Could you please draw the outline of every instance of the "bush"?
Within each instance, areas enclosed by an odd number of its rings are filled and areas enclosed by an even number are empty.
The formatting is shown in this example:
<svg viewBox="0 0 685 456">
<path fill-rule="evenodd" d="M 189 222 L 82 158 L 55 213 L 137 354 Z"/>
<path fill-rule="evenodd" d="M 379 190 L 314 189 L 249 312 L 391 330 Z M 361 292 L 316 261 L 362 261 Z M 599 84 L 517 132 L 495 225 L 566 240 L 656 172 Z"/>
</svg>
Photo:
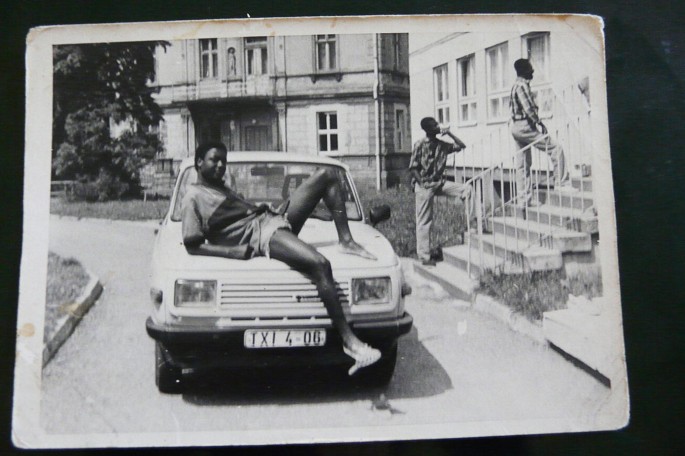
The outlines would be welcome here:
<svg viewBox="0 0 685 456">
<path fill-rule="evenodd" d="M 601 277 L 598 272 L 583 272 L 569 277 L 561 270 L 556 271 L 542 271 L 519 274 L 495 274 L 487 270 L 480 278 L 479 291 L 495 298 L 499 301 L 512 308 L 512 310 L 525 316 L 530 320 L 541 320 L 543 312 L 565 308 L 569 294 L 591 298 L 602 295 Z"/>
<path fill-rule="evenodd" d="M 104 170 L 101 170 L 97 177 L 94 181 L 88 181 L 78 182 L 74 184 L 73 191 L 70 196 L 70 200 L 75 201 L 86 201 L 88 202 L 118 200 L 127 197 L 138 196 L 139 192 L 139 187 L 129 182 L 123 182 L 119 177 L 113 176 Z"/>
<path fill-rule="evenodd" d="M 367 211 L 375 206 L 386 204 L 390 206 L 392 212 L 390 220 L 381 223 L 376 227 L 388 239 L 399 256 L 416 258 L 416 241 L 415 200 L 414 193 L 404 187 L 397 187 L 385 190 L 364 192 L 360 196 L 363 206 Z M 463 205 L 439 196 L 434 201 L 434 218 L 431 233 L 431 250 L 437 250 L 441 247 L 462 243 L 462 234 L 465 230 L 466 224 Z"/>
</svg>

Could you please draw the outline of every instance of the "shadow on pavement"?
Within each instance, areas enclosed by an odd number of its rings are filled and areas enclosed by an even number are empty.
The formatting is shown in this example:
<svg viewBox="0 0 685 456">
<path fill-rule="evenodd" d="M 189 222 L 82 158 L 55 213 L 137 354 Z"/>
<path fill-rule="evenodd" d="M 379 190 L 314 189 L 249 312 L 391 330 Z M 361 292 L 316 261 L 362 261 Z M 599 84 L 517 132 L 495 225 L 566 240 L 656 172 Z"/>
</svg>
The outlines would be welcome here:
<svg viewBox="0 0 685 456">
<path fill-rule="evenodd" d="M 385 387 L 372 387 L 356 383 L 353 377 L 348 377 L 345 369 L 320 368 L 248 370 L 238 371 L 218 370 L 185 377 L 186 389 L 183 398 L 186 402 L 199 405 L 230 405 L 327 403 L 340 401 L 369 400 L 374 401 L 382 392 L 389 399 L 399 399 L 428 397 L 440 394 L 453 387 L 448 374 L 418 339 L 418 331 L 414 327 L 410 333 L 400 339 L 398 360 L 394 375 L 389 385 Z"/>
</svg>

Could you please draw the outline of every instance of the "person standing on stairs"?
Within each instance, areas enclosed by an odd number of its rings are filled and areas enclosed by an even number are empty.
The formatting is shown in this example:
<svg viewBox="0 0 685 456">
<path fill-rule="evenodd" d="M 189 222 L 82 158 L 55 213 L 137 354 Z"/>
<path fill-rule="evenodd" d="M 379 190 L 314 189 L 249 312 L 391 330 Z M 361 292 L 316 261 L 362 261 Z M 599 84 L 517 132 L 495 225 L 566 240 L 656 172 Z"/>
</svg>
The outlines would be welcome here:
<svg viewBox="0 0 685 456">
<path fill-rule="evenodd" d="M 461 151 L 466 147 L 464 143 L 446 128 L 441 128 L 437 121 L 431 117 L 421 119 L 421 128 L 426 132 L 426 137 L 416 142 L 413 149 L 409 167 L 412 187 L 415 193 L 416 217 L 416 232 L 417 254 L 423 265 L 435 266 L 435 262 L 430 256 L 430 230 L 433 218 L 433 200 L 435 196 L 442 195 L 461 199 L 466 209 L 467 217 L 471 218 L 473 213 L 473 204 L 472 191 L 470 186 L 446 180 L 444 176 L 447 156 L 451 153 Z M 437 138 L 438 134 L 449 136 L 453 142 L 447 142 Z"/>
<path fill-rule="evenodd" d="M 539 118 L 537 105 L 530 87 L 530 82 L 533 78 L 534 70 L 529 60 L 521 58 L 515 61 L 514 66 L 517 77 L 510 94 L 511 132 L 519 150 L 515 157 L 517 198 L 519 206 L 538 206 L 539 202 L 533 198 L 531 174 L 530 170 L 532 161 L 531 148 L 520 151 L 521 149 L 534 143 L 534 147 L 548 155 L 553 166 L 554 189 L 567 192 L 576 190 L 572 187 L 566 166 L 564 152 L 561 146 L 554 142 L 548 132 L 546 127 Z"/>
</svg>

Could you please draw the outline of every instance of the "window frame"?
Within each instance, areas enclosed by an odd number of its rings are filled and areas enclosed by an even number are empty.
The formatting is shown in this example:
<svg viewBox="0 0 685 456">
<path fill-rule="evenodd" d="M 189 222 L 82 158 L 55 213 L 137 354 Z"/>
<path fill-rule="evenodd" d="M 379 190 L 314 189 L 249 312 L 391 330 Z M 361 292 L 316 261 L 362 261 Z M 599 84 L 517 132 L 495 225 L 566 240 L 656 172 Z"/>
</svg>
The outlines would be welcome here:
<svg viewBox="0 0 685 456">
<path fill-rule="evenodd" d="M 253 37 L 246 37 L 243 39 L 244 55 L 245 64 L 244 65 L 244 69 L 246 77 L 256 77 L 270 74 L 268 58 L 269 54 L 268 47 L 268 36 L 255 36 Z M 259 59 L 259 72 L 254 72 L 255 66 L 255 62 Z M 253 55 L 252 64 L 250 62 L 250 55 Z M 258 55 L 258 59 L 254 57 Z"/>
<path fill-rule="evenodd" d="M 316 132 L 317 150 L 320 155 L 337 155 L 341 153 L 340 140 L 340 127 L 338 111 L 336 110 L 324 110 L 315 112 Z M 321 144 L 321 136 L 326 135 L 326 141 L 327 149 L 322 151 Z M 320 121 L 320 115 L 326 115 L 326 128 L 321 128 Z M 330 120 L 331 116 L 335 116 L 335 120 L 336 128 L 330 128 L 331 123 Z M 336 149 L 331 149 L 332 143 L 331 139 L 334 135 L 336 139 Z"/>
<path fill-rule="evenodd" d="M 509 58 L 509 43 L 506 41 L 490 47 L 485 50 L 486 62 L 486 110 L 488 123 L 497 123 L 509 121 L 509 102 L 512 82 Z M 502 67 L 497 70 L 497 85 L 493 87 L 493 74 L 491 53 L 498 52 L 497 62 Z M 499 113 L 492 113 L 492 101 L 496 99 L 499 107 Z"/>
<path fill-rule="evenodd" d="M 532 32 L 521 37 L 521 51 L 523 58 L 529 59 L 535 71 L 534 76 L 530 84 L 531 89 L 538 108 L 538 115 L 542 118 L 548 118 L 552 116 L 553 96 L 551 70 L 550 32 Z M 544 69 L 537 63 L 537 59 L 533 59 L 531 52 L 530 41 L 543 38 L 544 47 L 543 52 Z"/>
<path fill-rule="evenodd" d="M 394 141 L 395 151 L 408 151 L 411 149 L 410 144 L 409 131 L 410 133 L 409 111 L 405 105 L 398 105 L 396 104 L 394 108 Z M 403 122 L 399 122 L 398 115 L 401 112 L 403 116 Z"/>
<path fill-rule="evenodd" d="M 219 74 L 218 38 L 209 38 L 207 39 L 199 39 L 198 43 L 199 49 L 199 55 L 200 79 L 204 80 L 211 79 L 217 79 Z M 205 76 L 205 68 L 204 57 L 207 56 L 207 76 Z M 208 45 L 207 49 L 203 49 L 203 43 L 207 43 Z"/>
<path fill-rule="evenodd" d="M 339 57 L 340 51 L 338 43 L 339 43 L 337 34 L 315 34 L 313 37 L 313 65 L 315 73 L 331 73 L 338 72 L 340 67 L 339 62 Z M 324 43 L 326 51 L 326 56 L 325 60 L 327 64 L 327 68 L 320 68 L 319 63 L 319 45 Z M 331 62 L 330 51 L 331 46 L 334 50 L 333 62 Z"/>
<path fill-rule="evenodd" d="M 434 84 L 433 96 L 435 111 L 435 117 L 439 124 L 449 124 L 450 120 L 449 89 L 449 71 L 448 64 L 444 63 L 433 68 L 433 86 Z M 441 95 L 440 88 L 443 89 Z"/>
<path fill-rule="evenodd" d="M 468 126 L 477 124 L 478 118 L 478 94 L 476 82 L 475 67 L 475 53 L 471 53 L 456 60 L 457 72 L 457 123 L 461 126 Z M 470 77 L 468 77 L 466 87 L 464 85 L 464 74 L 463 63 L 466 63 L 470 71 Z M 469 114 L 468 118 L 464 118 L 463 113 L 464 106 L 466 106 Z M 465 88 L 467 93 L 463 94 Z M 471 89 L 469 92 L 469 86 Z"/>
</svg>

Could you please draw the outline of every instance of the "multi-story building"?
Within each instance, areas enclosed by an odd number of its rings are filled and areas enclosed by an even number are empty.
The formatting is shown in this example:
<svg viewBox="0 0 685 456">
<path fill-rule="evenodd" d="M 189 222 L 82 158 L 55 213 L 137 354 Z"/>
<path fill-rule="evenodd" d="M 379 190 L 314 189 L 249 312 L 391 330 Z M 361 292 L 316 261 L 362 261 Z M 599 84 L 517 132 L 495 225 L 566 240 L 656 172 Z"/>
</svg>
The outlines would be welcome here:
<svg viewBox="0 0 685 456">
<path fill-rule="evenodd" d="M 565 148 L 573 171 L 590 162 L 590 147 L 586 144 L 591 136 L 591 126 L 597 122 L 590 109 L 590 90 L 601 86 L 601 72 L 597 71 L 597 57 L 602 55 L 602 49 L 597 48 L 596 40 L 587 40 L 574 29 L 548 31 L 522 30 L 512 27 L 512 31 L 502 31 L 441 34 L 414 34 L 410 35 L 411 91 L 413 120 L 412 135 L 414 141 L 425 135 L 418 124 L 422 117 L 433 116 L 441 123 L 450 123 L 452 131 L 467 144 L 466 152 L 455 157 L 458 170 L 470 176 L 511 157 L 516 151 L 508 124 L 510 117 L 509 109 L 510 90 L 516 78 L 513 63 L 520 58 L 530 58 L 535 70 L 531 87 L 537 98 L 541 118 L 551 132 Z M 546 168 L 546 158 L 540 154 L 534 154 L 534 167 Z"/>
<path fill-rule="evenodd" d="M 411 150 L 409 104 L 408 35 L 404 34 L 328 34 L 324 35 L 191 39 L 171 42 L 166 48 L 159 47 L 156 53 L 157 72 L 153 85 L 159 88 L 156 99 L 165 114 L 161 132 L 165 153 L 158 159 L 158 171 L 192 154 L 199 143 L 206 141 L 222 141 L 231 150 L 261 151 L 268 150 L 333 156 L 350 165 L 360 187 L 388 186 L 402 181 Z"/>
</svg>

